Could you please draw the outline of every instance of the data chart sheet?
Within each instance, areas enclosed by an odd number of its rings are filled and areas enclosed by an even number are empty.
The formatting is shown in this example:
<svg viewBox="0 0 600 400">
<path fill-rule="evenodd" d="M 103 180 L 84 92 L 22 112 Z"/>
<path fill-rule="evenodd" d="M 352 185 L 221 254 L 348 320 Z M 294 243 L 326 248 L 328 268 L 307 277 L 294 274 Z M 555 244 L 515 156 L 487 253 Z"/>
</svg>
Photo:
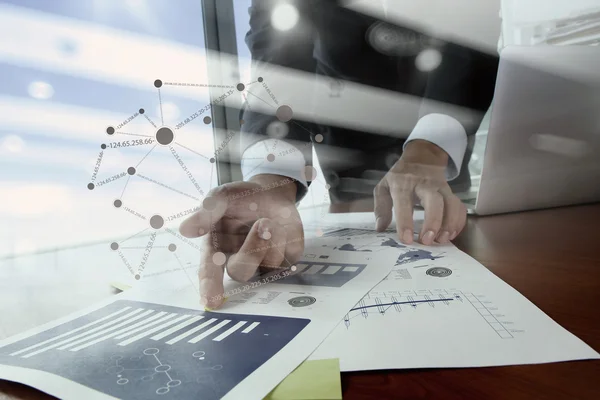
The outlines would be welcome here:
<svg viewBox="0 0 600 400">
<path fill-rule="evenodd" d="M 262 399 L 311 354 L 334 328 L 348 310 L 389 273 L 395 260 L 395 252 L 390 248 L 378 253 L 351 253 L 338 250 L 342 241 L 337 238 L 323 238 L 319 244 L 309 245 L 302 260 L 289 270 L 293 273 L 261 278 L 242 284 L 229 280 L 225 286 L 228 299 L 219 311 L 203 310 L 196 287 L 185 279 L 162 290 L 153 285 L 134 288 L 85 310 L 0 342 L 0 378 L 27 384 L 60 398 L 71 399 L 145 399 L 160 398 L 183 399 Z"/>
<path fill-rule="evenodd" d="M 414 368 L 471 367 L 544 363 L 580 359 L 600 359 L 599 354 L 579 339 L 563 328 L 527 299 L 475 260 L 452 245 L 427 247 L 417 245 L 405 246 L 395 241 L 395 233 L 378 233 L 368 229 L 353 228 L 330 228 L 325 230 L 324 237 L 337 237 L 343 240 L 334 246 L 337 250 L 365 254 L 374 254 L 384 248 L 394 247 L 397 252 L 397 259 L 391 273 L 348 312 L 333 332 L 312 355 L 311 359 L 339 358 L 342 371 Z"/>
</svg>

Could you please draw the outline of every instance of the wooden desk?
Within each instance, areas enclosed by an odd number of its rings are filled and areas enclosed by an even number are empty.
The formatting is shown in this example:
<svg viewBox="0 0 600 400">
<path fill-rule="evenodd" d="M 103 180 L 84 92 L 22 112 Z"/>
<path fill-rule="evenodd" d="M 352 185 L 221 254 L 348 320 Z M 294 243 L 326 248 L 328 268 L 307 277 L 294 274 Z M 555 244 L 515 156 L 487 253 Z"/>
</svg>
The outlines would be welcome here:
<svg viewBox="0 0 600 400">
<path fill-rule="evenodd" d="M 600 205 L 592 205 L 469 219 L 468 227 L 455 242 L 460 249 L 472 256 L 525 296 L 557 322 L 596 350 L 600 350 Z M 342 374 L 344 399 L 524 399 L 600 399 L 600 360 L 533 365 L 485 368 L 428 370 L 384 371 Z"/>
<path fill-rule="evenodd" d="M 523 294 L 556 321 L 595 349 L 600 351 L 600 254 L 600 204 L 593 205 L 470 219 L 468 228 L 455 242 L 458 247 L 475 258 Z M 344 373 L 342 378 L 344 399 L 590 399 L 600 399 L 600 361 L 577 361 L 539 365 L 462 369 L 386 371 L 357 373 Z M 50 397 L 23 385 L 0 381 L 0 399 L 29 399 Z"/>
</svg>

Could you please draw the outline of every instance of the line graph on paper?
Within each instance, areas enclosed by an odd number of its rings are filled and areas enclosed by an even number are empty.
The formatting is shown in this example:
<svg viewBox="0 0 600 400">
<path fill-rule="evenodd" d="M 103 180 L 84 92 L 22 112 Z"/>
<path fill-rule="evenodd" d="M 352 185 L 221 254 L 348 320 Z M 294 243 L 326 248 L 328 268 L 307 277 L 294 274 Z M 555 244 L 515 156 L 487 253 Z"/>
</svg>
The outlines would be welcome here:
<svg viewBox="0 0 600 400">
<path fill-rule="evenodd" d="M 450 289 L 424 289 L 420 290 L 371 291 L 344 316 L 344 323 L 347 329 L 351 329 L 352 323 L 357 319 L 367 320 L 377 318 L 402 318 L 402 313 L 420 313 L 423 309 L 436 310 L 435 318 L 447 318 L 451 321 L 458 310 L 469 317 L 469 321 L 475 321 L 486 325 L 502 339 L 514 339 L 514 331 L 511 326 L 512 322 L 507 320 L 498 310 L 491 301 L 487 300 L 486 295 Z M 439 314 L 440 309 L 446 313 Z"/>
<path fill-rule="evenodd" d="M 216 313 L 142 302 L 119 300 L 104 307 L 50 329 L 0 348 L 0 363 L 43 371 L 58 375 L 117 398 L 148 399 L 156 397 L 219 399 L 293 339 L 310 321 L 305 319 Z"/>
</svg>

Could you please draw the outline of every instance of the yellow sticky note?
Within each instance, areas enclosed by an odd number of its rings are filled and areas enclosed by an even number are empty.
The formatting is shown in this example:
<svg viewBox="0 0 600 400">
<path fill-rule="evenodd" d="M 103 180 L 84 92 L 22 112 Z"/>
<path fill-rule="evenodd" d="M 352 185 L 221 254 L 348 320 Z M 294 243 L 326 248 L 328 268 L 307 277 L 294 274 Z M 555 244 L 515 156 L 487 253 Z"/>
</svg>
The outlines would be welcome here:
<svg viewBox="0 0 600 400">
<path fill-rule="evenodd" d="M 284 379 L 264 400 L 337 400 L 342 399 L 341 380 L 339 363 L 339 359 L 328 359 L 326 360 L 311 360 L 303 362 L 300 366 Z"/>
<path fill-rule="evenodd" d="M 131 286 L 125 284 L 120 282 L 116 282 L 116 281 L 111 283 L 111 286 L 117 289 L 117 290 L 124 291 L 131 288 Z"/>
</svg>

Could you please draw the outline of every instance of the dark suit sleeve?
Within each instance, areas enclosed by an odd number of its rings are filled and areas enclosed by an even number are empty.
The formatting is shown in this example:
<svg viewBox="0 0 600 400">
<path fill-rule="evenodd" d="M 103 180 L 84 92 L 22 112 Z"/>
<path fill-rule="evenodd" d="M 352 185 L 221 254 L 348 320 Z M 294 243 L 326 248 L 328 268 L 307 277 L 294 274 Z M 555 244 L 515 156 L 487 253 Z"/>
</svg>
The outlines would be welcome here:
<svg viewBox="0 0 600 400">
<path fill-rule="evenodd" d="M 299 13 L 299 20 L 295 27 L 287 31 L 281 31 L 274 28 L 271 23 L 272 13 L 276 6 L 283 2 L 276 0 L 253 0 L 249 9 L 250 23 L 250 29 L 246 35 L 246 43 L 250 51 L 253 62 L 258 64 L 267 63 L 277 67 L 291 68 L 303 72 L 316 73 L 316 61 L 313 56 L 315 36 L 315 31 L 311 16 L 311 6 L 312 0 L 295 0 L 290 3 L 296 7 Z M 253 110 L 251 105 L 254 100 L 259 100 L 249 96 L 240 117 L 243 121 L 241 136 L 241 152 L 261 140 L 268 139 L 267 129 L 271 123 L 278 119 L 273 115 L 267 115 Z M 292 120 L 287 123 L 289 129 L 285 140 L 296 146 L 303 154 L 308 165 L 312 165 L 312 157 L 311 132 L 315 132 L 315 126 L 306 121 Z M 258 79 L 257 71 L 252 71 L 253 81 Z M 261 88 L 251 86 L 249 90 L 255 90 L 260 93 Z M 268 71 L 263 77 L 265 83 L 268 83 Z M 253 85 L 263 84 L 259 82 Z"/>
<path fill-rule="evenodd" d="M 426 90 L 420 114 L 420 118 L 431 113 L 437 113 L 449 115 L 460 122 L 469 136 L 476 133 L 493 99 L 499 62 L 499 57 L 495 54 L 489 54 L 482 51 L 451 43 L 446 43 L 439 48 L 442 57 L 440 66 L 429 73 Z"/>
</svg>

